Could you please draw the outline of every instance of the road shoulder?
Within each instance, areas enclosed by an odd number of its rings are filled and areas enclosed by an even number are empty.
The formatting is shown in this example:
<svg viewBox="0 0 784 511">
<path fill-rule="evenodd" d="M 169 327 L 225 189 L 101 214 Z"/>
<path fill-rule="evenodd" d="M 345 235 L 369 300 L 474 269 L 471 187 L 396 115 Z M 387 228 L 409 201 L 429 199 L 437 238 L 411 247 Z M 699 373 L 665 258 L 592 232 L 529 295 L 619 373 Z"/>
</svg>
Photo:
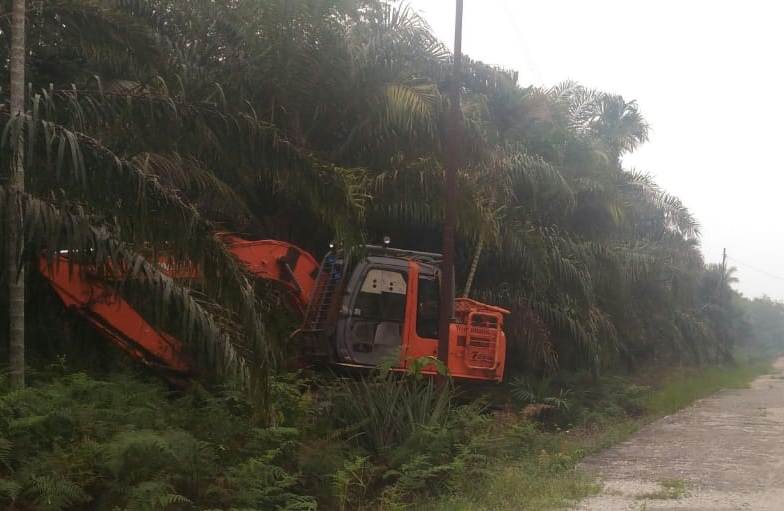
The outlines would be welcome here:
<svg viewBox="0 0 784 511">
<path fill-rule="evenodd" d="M 732 509 L 781 510 L 784 500 L 784 358 L 774 363 L 774 373 L 757 378 L 748 389 L 723 390 L 678 412 L 647 425 L 627 440 L 581 462 L 577 469 L 599 478 L 603 484 L 603 492 L 578 504 L 576 509 L 582 511 L 600 510 L 604 511 L 652 509 L 687 510 L 728 510 Z"/>
</svg>

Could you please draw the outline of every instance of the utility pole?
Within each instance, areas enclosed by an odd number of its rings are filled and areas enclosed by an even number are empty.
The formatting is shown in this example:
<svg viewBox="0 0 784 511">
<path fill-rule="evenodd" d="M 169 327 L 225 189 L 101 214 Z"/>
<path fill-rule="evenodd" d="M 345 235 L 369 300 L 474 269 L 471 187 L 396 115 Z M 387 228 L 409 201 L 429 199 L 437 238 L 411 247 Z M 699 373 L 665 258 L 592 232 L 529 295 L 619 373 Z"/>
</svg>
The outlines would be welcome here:
<svg viewBox="0 0 784 511">
<path fill-rule="evenodd" d="M 724 296 L 725 292 L 724 292 L 727 275 L 727 252 L 725 247 L 723 250 L 723 254 L 721 268 L 721 276 L 719 294 L 719 301 L 722 306 L 724 302 Z"/>
<path fill-rule="evenodd" d="M 454 274 L 457 186 L 457 172 L 461 159 L 459 154 L 461 145 L 460 140 L 462 133 L 462 114 L 460 102 L 461 86 L 463 0 L 456 0 L 455 39 L 453 58 L 453 74 L 450 95 L 450 110 L 447 118 L 444 165 L 445 179 L 445 213 L 442 248 L 443 258 L 440 291 L 440 304 L 438 358 L 448 366 L 449 346 L 449 327 L 454 314 L 455 282 Z"/>
</svg>

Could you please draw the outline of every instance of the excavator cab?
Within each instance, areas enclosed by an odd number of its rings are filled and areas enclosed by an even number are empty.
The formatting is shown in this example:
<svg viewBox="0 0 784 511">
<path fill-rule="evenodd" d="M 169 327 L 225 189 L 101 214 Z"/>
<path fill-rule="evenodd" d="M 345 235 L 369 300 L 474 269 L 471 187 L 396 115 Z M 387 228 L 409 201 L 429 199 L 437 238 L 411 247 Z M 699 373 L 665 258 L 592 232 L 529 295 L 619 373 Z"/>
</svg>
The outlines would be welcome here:
<svg viewBox="0 0 784 511">
<path fill-rule="evenodd" d="M 438 350 L 440 298 L 440 254 L 402 250 L 367 245 L 355 264 L 340 252 L 327 254 L 322 263 L 306 311 L 302 328 L 295 333 L 312 355 L 326 356 L 334 363 L 342 366 L 370 368 L 385 363 L 398 370 L 405 370 L 417 359 L 436 356 Z M 506 347 L 506 340 L 503 330 L 503 318 L 509 311 L 462 298 L 456 301 L 455 316 L 450 325 L 450 344 L 448 368 L 453 376 L 459 378 L 500 381 L 503 377 Z M 435 367 L 424 368 L 424 373 L 435 373 Z"/>
<path fill-rule="evenodd" d="M 339 250 L 328 253 L 319 264 L 310 254 L 289 243 L 275 240 L 247 241 L 232 235 L 218 235 L 233 255 L 256 277 L 277 283 L 287 296 L 293 309 L 303 315 L 302 325 L 292 336 L 301 345 L 306 359 L 355 368 L 372 368 L 384 363 L 399 371 L 407 370 L 415 360 L 437 356 L 439 333 L 439 286 L 441 255 L 367 245 L 353 258 Z M 190 369 L 188 357 L 179 340 L 153 327 L 128 303 L 88 269 L 74 268 L 63 255 L 59 264 L 52 265 L 42 260 L 39 268 L 66 305 L 83 316 L 108 339 L 148 366 L 165 369 L 175 379 L 186 377 Z M 455 302 L 455 313 L 449 327 L 449 372 L 455 378 L 501 381 L 504 373 L 506 339 L 503 330 L 503 318 L 509 311 L 460 297 Z M 198 276 L 195 267 L 187 271 L 188 280 Z M 434 375 L 435 368 L 430 364 L 422 372 Z"/>
</svg>

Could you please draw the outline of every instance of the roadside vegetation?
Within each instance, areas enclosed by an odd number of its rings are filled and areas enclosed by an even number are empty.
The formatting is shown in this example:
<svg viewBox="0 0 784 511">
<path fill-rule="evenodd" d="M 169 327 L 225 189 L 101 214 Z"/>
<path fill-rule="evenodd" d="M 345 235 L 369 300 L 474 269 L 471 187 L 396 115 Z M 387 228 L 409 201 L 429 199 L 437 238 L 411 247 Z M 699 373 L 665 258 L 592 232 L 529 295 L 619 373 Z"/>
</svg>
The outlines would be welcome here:
<svg viewBox="0 0 784 511">
<path fill-rule="evenodd" d="M 468 59 L 463 76 L 463 141 L 459 155 L 458 288 L 474 298 L 509 308 L 507 384 L 479 390 L 381 371 L 355 378 L 292 370 L 289 336 L 296 323 L 274 290 L 253 281 L 214 236 L 215 231 L 290 241 L 321 257 L 331 239 L 348 247 L 392 236 L 393 246 L 439 252 L 444 152 L 451 54 L 418 15 L 402 3 L 383 0 L 57 0 L 28 3 L 25 114 L 11 116 L 7 88 L 0 88 L 0 218 L 21 207 L 22 222 L 0 222 L 0 241 L 18 228 L 26 264 L 28 388 L 13 390 L 0 378 L 0 506 L 18 511 L 408 509 L 544 509 L 590 493 L 596 485 L 573 470 L 583 456 L 620 440 L 642 424 L 720 388 L 744 384 L 764 369 L 736 355 L 782 350 L 784 306 L 771 299 L 747 300 L 733 289 L 734 269 L 705 262 L 699 248 L 699 224 L 680 200 L 659 187 L 645 169 L 625 168 L 624 157 L 647 141 L 649 127 L 636 101 L 571 82 L 535 88 L 524 75 Z M 116 287 L 150 322 L 186 342 L 200 376 L 189 391 L 171 391 L 151 372 L 141 372 L 61 304 L 35 270 L 42 254 L 51 259 L 65 252 L 74 260 L 106 269 L 122 266 L 133 269 Z M 193 262 L 203 278 L 196 284 L 168 279 L 156 261 L 161 252 Z M 9 16 L 0 16 L 0 85 L 9 82 Z M 13 192 L 6 179 L 17 154 L 25 168 L 25 193 Z M 7 313 L 0 315 L 0 360 L 7 360 Z M 0 285 L 8 289 L 8 250 L 0 250 Z M 474 282 L 461 282 L 476 261 Z M 8 310 L 8 295 L 2 291 L 0 311 Z"/>
<path fill-rule="evenodd" d="M 676 372 L 654 389 L 621 377 L 605 377 L 591 384 L 589 374 L 548 386 L 549 393 L 562 396 L 565 388 L 571 390 L 558 407 L 534 419 L 526 413 L 533 404 L 518 399 L 494 407 L 485 399 L 463 400 L 458 389 L 419 376 L 377 373 L 362 379 L 309 380 L 302 375 L 272 381 L 274 425 L 263 422 L 245 394 L 230 390 L 210 391 L 197 387 L 188 392 L 172 394 L 163 384 L 126 372 L 100 377 L 70 371 L 63 361 L 33 375 L 33 384 L 23 391 L 0 391 L 0 503 L 14 510 L 105 510 L 278 509 L 282 510 L 479 509 L 553 509 L 598 491 L 597 483 L 574 468 L 583 457 L 622 440 L 643 424 L 722 388 L 741 387 L 769 367 L 763 362 Z"/>
<path fill-rule="evenodd" d="M 482 482 L 457 488 L 452 494 L 422 503 L 416 510 L 484 510 L 534 510 L 561 509 L 601 490 L 601 484 L 575 467 L 584 457 L 621 442 L 646 424 L 723 389 L 745 388 L 756 377 L 771 370 L 768 357 L 754 357 L 734 366 L 718 366 L 702 369 L 683 369 L 665 373 L 665 381 L 652 387 L 640 384 L 651 376 L 630 378 L 607 378 L 576 393 L 571 413 L 564 413 L 553 423 L 539 424 L 531 443 L 531 450 L 514 453 L 506 459 L 496 461 L 487 467 Z M 676 499 L 688 492 L 683 481 L 661 481 L 661 490 L 644 497 L 650 499 Z"/>
</svg>

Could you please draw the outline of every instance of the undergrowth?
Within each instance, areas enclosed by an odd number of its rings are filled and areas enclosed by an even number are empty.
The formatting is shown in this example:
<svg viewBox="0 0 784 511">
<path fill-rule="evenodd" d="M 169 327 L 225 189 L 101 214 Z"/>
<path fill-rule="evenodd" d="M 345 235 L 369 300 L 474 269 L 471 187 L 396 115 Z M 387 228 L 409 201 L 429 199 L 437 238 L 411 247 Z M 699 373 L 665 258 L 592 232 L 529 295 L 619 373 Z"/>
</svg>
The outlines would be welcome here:
<svg viewBox="0 0 784 511">
<path fill-rule="evenodd" d="M 272 410 L 262 423 L 254 406 L 241 394 L 231 391 L 209 392 L 197 386 L 186 393 L 172 393 L 162 386 L 125 373 L 100 380 L 81 372 L 40 377 L 28 389 L 12 392 L 0 389 L 0 508 L 20 511 L 37 510 L 146 510 L 150 511 L 221 510 L 403 509 L 421 498 L 452 492 L 483 477 L 492 460 L 533 446 L 534 424 L 500 425 L 481 402 L 458 403 L 453 385 L 413 374 L 403 375 L 380 372 L 358 379 L 325 378 L 317 383 L 292 374 L 271 381 Z"/>
<path fill-rule="evenodd" d="M 106 380 L 96 380 L 82 373 L 56 377 L 23 390 L 0 394 L 0 447 L 0 507 L 21 510 L 134 510 L 227 509 L 233 508 L 306 510 L 316 508 L 316 500 L 304 492 L 296 466 L 289 461 L 296 453 L 299 431 L 287 427 L 261 427 L 252 422 L 252 409 L 242 396 L 232 392 L 209 393 L 197 388 L 183 396 L 171 397 L 161 384 L 144 383 L 133 376 L 118 375 Z"/>
<path fill-rule="evenodd" d="M 271 381 L 272 406 L 264 422 L 244 395 L 229 391 L 207 391 L 196 386 L 186 393 L 172 393 L 160 384 L 143 382 L 139 377 L 122 374 L 99 380 L 82 373 L 51 375 L 18 392 L 0 391 L 0 508 L 19 511 L 114 510 L 183 511 L 198 510 L 250 510 L 540 509 L 557 508 L 598 490 L 597 484 L 574 468 L 584 456 L 622 440 L 644 423 L 721 388 L 742 386 L 766 368 L 761 364 L 735 367 L 673 372 L 659 388 L 653 389 L 611 376 L 591 385 L 587 375 L 562 376 L 545 384 L 519 383 L 518 400 L 499 410 L 480 400 L 465 400 L 449 381 L 380 372 L 358 379 L 322 378 L 316 382 L 293 373 Z M 526 406 L 549 402 L 554 414 L 534 421 L 524 413 Z"/>
</svg>

